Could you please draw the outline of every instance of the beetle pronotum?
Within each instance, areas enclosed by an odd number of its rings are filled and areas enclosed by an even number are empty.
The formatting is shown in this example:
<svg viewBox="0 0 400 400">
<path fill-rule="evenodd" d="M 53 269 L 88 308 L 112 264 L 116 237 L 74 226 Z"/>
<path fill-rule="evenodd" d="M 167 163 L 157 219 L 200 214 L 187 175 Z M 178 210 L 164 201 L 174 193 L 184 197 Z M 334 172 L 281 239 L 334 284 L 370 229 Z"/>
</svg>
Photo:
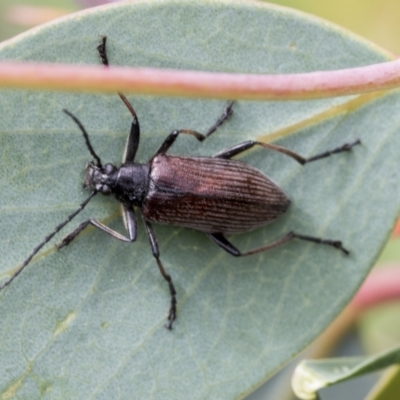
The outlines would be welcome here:
<svg viewBox="0 0 400 400">
<path fill-rule="evenodd" d="M 229 103 L 221 116 L 211 128 L 204 134 L 188 129 L 175 130 L 169 134 L 149 162 L 143 164 L 134 162 L 139 143 L 140 131 L 138 119 L 135 111 L 125 96 L 119 92 L 120 97 L 129 110 L 133 118 L 123 157 L 123 164 L 119 167 L 109 164 L 103 165 L 100 158 L 94 150 L 84 126 L 71 112 L 64 110 L 67 115 L 72 118 L 82 132 L 86 145 L 94 160 L 87 164 L 84 187 L 92 190 L 89 196 L 75 211 L 39 244 L 17 270 L 0 286 L 0 290 L 12 282 L 30 262 L 43 246 L 47 243 L 79 213 L 83 210 L 97 192 L 106 195 L 114 194 L 116 199 L 121 203 L 124 222 L 128 235 L 124 236 L 92 218 L 81 223 L 57 245 L 59 249 L 67 245 L 89 225 L 93 226 L 121 241 L 132 242 L 136 241 L 137 226 L 135 208 L 140 210 L 153 254 L 161 274 L 168 283 L 171 297 L 167 328 L 171 329 L 176 316 L 176 291 L 171 277 L 165 270 L 161 261 L 157 242 L 151 222 L 187 227 L 203 232 L 216 244 L 233 256 L 246 256 L 269 250 L 295 239 L 299 239 L 332 246 L 347 255 L 349 252 L 340 241 L 323 239 L 291 232 L 276 240 L 258 248 L 243 253 L 227 240 L 225 235 L 245 232 L 267 224 L 286 212 L 291 203 L 283 191 L 266 176 L 254 168 L 231 158 L 254 146 L 259 146 L 282 153 L 294 159 L 302 165 L 331 155 L 349 150 L 361 142 L 358 140 L 310 158 L 305 158 L 290 150 L 275 145 L 254 141 L 243 142 L 218 153 L 212 157 L 187 157 L 166 155 L 169 149 L 181 133 L 191 135 L 201 142 L 213 133 L 231 116 L 233 103 Z M 106 52 L 106 36 L 97 48 L 103 64 L 108 67 L 108 60 Z"/>
</svg>

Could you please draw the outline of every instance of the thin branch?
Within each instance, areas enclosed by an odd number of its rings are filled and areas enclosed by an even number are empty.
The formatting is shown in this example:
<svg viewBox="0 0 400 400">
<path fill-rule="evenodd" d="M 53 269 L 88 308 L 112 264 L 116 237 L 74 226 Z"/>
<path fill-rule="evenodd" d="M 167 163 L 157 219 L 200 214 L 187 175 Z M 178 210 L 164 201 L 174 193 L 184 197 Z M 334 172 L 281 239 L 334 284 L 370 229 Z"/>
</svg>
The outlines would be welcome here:
<svg viewBox="0 0 400 400">
<path fill-rule="evenodd" d="M 322 71 L 307 73 L 279 75 L 266 75 L 222 73 L 144 68 L 113 67 L 109 69 L 99 66 L 52 64 L 39 64 L 20 62 L 0 62 L 0 87 L 9 88 L 96 92 L 120 92 L 166 96 L 261 100 L 274 100 L 312 99 L 348 95 L 397 88 L 400 84 L 400 60 L 363 67 L 331 71 Z"/>
</svg>

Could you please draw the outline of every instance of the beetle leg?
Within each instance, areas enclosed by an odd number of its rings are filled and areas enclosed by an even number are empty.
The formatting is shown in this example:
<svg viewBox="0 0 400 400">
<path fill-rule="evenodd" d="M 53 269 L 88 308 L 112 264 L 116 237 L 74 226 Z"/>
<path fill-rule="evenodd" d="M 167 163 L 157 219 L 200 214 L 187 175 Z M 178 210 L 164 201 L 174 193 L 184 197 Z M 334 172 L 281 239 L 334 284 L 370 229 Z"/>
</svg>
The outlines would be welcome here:
<svg viewBox="0 0 400 400">
<path fill-rule="evenodd" d="M 129 163 L 134 161 L 137 150 L 139 146 L 140 136 L 140 128 L 138 120 L 136 116 L 133 116 L 133 120 L 131 125 L 131 129 L 128 137 L 126 143 L 122 161 L 124 162 L 122 163 Z"/>
<path fill-rule="evenodd" d="M 80 224 L 77 228 L 64 237 L 60 243 L 55 246 L 59 249 L 70 244 L 89 224 L 95 227 L 108 234 L 116 239 L 126 242 L 132 242 L 137 238 L 135 237 L 132 239 L 125 236 L 113 230 L 105 225 L 94 219 L 88 219 Z"/>
<path fill-rule="evenodd" d="M 237 257 L 246 256 L 270 250 L 286 243 L 294 239 L 297 239 L 314 242 L 314 243 L 321 244 L 329 245 L 337 249 L 342 251 L 345 255 L 349 255 L 351 253 L 345 248 L 344 248 L 341 241 L 321 239 L 321 238 L 314 237 L 297 234 L 293 232 L 289 232 L 289 233 L 282 237 L 272 242 L 258 248 L 242 253 L 225 238 L 222 233 L 207 234 L 207 236 L 219 246 L 230 254 Z"/>
<path fill-rule="evenodd" d="M 330 151 L 323 152 L 315 156 L 309 158 L 305 158 L 298 154 L 290 150 L 283 147 L 267 143 L 260 142 L 251 140 L 241 143 L 218 153 L 213 157 L 228 159 L 245 151 L 256 145 L 258 145 L 268 149 L 280 152 L 287 155 L 291 157 L 301 164 L 303 165 L 310 162 L 336 154 L 342 152 L 351 150 L 353 146 L 361 143 L 362 142 L 358 139 L 351 143 L 346 143 L 343 145 Z"/>
<path fill-rule="evenodd" d="M 231 101 L 224 109 L 223 113 L 212 127 L 204 134 L 198 132 L 193 130 L 183 129 L 173 131 L 169 134 L 155 154 L 155 156 L 161 154 L 165 154 L 169 149 L 181 133 L 191 135 L 195 137 L 198 141 L 203 141 L 213 133 L 231 116 L 233 112 L 232 108 L 235 101 Z"/>
<path fill-rule="evenodd" d="M 124 224 L 129 236 L 131 242 L 135 242 L 137 235 L 137 222 L 135 213 L 133 207 L 129 205 L 124 204 L 122 208 L 122 212 Z"/>
<path fill-rule="evenodd" d="M 207 234 L 207 236 L 219 246 L 227 252 L 232 255 L 236 257 L 241 256 L 241 252 L 227 240 L 223 234 L 219 233 L 215 233 L 211 234 Z"/>
<path fill-rule="evenodd" d="M 166 272 L 164 267 L 159 257 L 159 251 L 157 242 L 152 226 L 149 221 L 143 218 L 144 223 L 145 227 L 150 243 L 153 255 L 156 259 L 157 264 L 160 272 L 163 277 L 167 282 L 169 286 L 170 293 L 171 299 L 171 303 L 167 319 L 168 319 L 168 323 L 165 327 L 171 331 L 173 322 L 176 318 L 176 306 L 177 302 L 176 297 L 176 292 L 171 276 Z"/>
<path fill-rule="evenodd" d="M 129 135 L 127 139 L 123 160 L 124 163 L 133 162 L 139 145 L 140 131 L 140 127 L 137 115 L 134 109 L 126 97 L 123 93 L 118 92 L 119 96 L 132 115 L 133 119 L 131 126 L 131 130 Z M 106 47 L 107 36 L 102 36 L 102 40 L 100 44 L 97 48 L 101 61 L 104 66 L 109 67 L 109 64 Z"/>
<path fill-rule="evenodd" d="M 235 102 L 236 101 L 230 101 L 226 107 L 224 108 L 223 112 L 219 118 L 213 126 L 209 128 L 209 129 L 204 136 L 206 138 L 216 131 L 232 114 L 233 113 L 233 109 L 232 109 Z"/>
<path fill-rule="evenodd" d="M 97 50 L 102 63 L 105 66 L 109 66 L 109 64 L 106 47 L 107 36 L 101 36 L 101 43 L 97 46 Z"/>
<path fill-rule="evenodd" d="M 361 144 L 361 143 L 360 139 L 358 139 L 351 143 L 346 143 L 332 150 L 321 153 L 307 159 L 306 158 L 306 162 L 310 162 L 314 161 L 331 156 L 331 155 L 351 150 L 355 145 L 357 145 Z"/>
</svg>

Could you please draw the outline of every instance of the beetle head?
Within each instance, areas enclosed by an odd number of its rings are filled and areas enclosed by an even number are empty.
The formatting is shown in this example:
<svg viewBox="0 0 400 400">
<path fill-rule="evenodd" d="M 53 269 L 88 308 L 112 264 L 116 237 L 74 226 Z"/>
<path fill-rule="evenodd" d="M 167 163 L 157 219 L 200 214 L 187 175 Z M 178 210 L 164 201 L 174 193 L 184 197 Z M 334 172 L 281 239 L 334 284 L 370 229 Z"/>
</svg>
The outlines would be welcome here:
<svg viewBox="0 0 400 400">
<path fill-rule="evenodd" d="M 108 195 L 113 193 L 113 189 L 115 185 L 116 179 L 116 174 L 118 170 L 113 164 L 107 164 L 103 166 L 99 166 L 92 161 L 86 165 L 85 171 L 86 171 L 84 182 L 84 188 L 91 188 L 96 190 L 104 195 Z"/>
</svg>

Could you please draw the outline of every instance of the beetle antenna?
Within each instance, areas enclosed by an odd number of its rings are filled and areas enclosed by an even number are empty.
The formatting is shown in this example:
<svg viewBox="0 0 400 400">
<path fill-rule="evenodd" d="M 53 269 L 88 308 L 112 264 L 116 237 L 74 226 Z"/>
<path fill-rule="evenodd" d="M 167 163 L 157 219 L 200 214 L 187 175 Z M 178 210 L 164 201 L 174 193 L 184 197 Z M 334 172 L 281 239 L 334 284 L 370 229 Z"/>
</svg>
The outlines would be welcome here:
<svg viewBox="0 0 400 400">
<path fill-rule="evenodd" d="M 94 189 L 89 196 L 84 202 L 79 205 L 78 209 L 71 214 L 60 224 L 55 228 L 53 232 L 46 236 L 42 242 L 34 248 L 32 252 L 28 257 L 22 264 L 22 265 L 18 267 L 9 279 L 0 285 L 0 290 L 9 285 L 24 269 L 31 261 L 34 256 L 39 252 L 41 248 L 45 245 L 63 228 L 77 215 L 82 211 L 94 196 L 98 192 Z"/>
<path fill-rule="evenodd" d="M 65 109 L 63 109 L 64 114 L 65 113 L 73 119 L 80 129 L 84 137 L 86 145 L 89 151 L 96 161 L 96 166 L 101 167 L 102 165 L 100 157 L 97 155 L 92 146 L 90 141 L 89 136 L 83 125 L 78 119 L 78 118 L 69 111 Z"/>
</svg>

